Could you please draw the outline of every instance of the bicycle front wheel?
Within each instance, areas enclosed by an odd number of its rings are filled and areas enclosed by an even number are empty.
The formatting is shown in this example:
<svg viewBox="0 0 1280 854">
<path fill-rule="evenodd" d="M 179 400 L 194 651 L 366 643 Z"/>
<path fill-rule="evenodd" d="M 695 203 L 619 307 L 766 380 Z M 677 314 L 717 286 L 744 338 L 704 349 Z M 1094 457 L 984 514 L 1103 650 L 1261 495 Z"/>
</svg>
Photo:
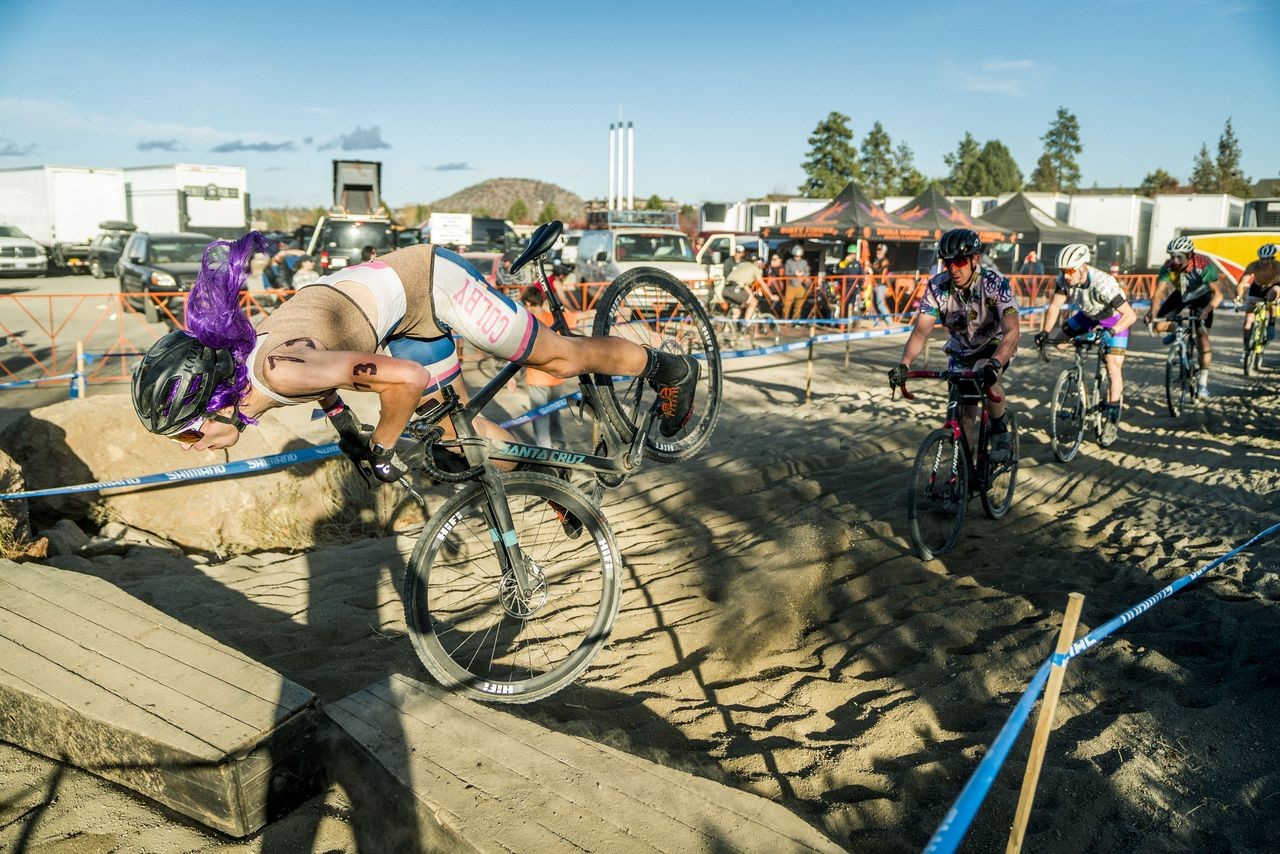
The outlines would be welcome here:
<svg viewBox="0 0 1280 854">
<path fill-rule="evenodd" d="M 722 376 L 720 350 L 705 311 L 688 287 L 671 275 L 655 268 L 639 267 L 625 272 L 610 284 L 599 301 L 592 334 L 599 336 L 614 336 L 663 351 L 691 355 L 702 363 L 690 421 L 674 438 L 663 437 L 658 430 L 657 419 L 653 419 L 645 443 L 650 456 L 666 463 L 690 458 L 707 443 L 716 424 L 721 402 Z M 632 437 L 654 403 L 654 395 L 643 378 L 596 376 L 594 380 L 599 389 L 603 413 L 625 437 Z"/>
<path fill-rule="evenodd" d="M 1064 370 L 1058 377 L 1053 392 L 1050 425 L 1051 447 L 1056 458 L 1064 463 L 1072 460 L 1077 454 L 1083 438 L 1085 417 L 1085 402 L 1083 398 L 1083 387 L 1078 373 L 1073 370 Z"/>
<path fill-rule="evenodd" d="M 1262 352 L 1266 342 L 1266 328 L 1265 319 L 1258 319 L 1255 315 L 1255 322 L 1251 328 L 1249 345 L 1244 355 L 1243 372 L 1246 377 L 1256 373 L 1260 370 Z"/>
<path fill-rule="evenodd" d="M 1184 410 L 1187 394 L 1187 372 L 1178 351 L 1174 349 L 1170 353 L 1166 361 L 1165 387 L 1167 407 L 1171 416 L 1176 418 L 1180 416 Z"/>
<path fill-rule="evenodd" d="M 969 496 L 968 468 L 962 447 L 950 430 L 938 429 L 929 434 L 919 449 L 913 468 L 908 496 L 908 515 L 910 538 L 920 559 L 929 560 L 951 549 L 958 539 L 965 515 Z"/>
<path fill-rule="evenodd" d="M 1005 418 L 1011 442 L 1009 459 L 996 462 L 987 459 L 986 486 L 981 495 L 981 501 L 985 514 L 992 519 L 998 519 L 1004 516 L 1012 506 L 1016 484 L 1020 453 L 1020 441 L 1016 413 L 1007 411 Z"/>
<path fill-rule="evenodd" d="M 440 684 L 478 701 L 524 703 L 544 698 L 567 686 L 585 669 L 606 642 L 621 600 L 617 547 L 607 521 L 581 491 L 557 478 L 532 471 L 502 475 L 515 534 L 535 584 L 528 595 L 521 594 L 512 570 L 508 568 L 493 535 L 488 495 L 482 483 L 473 482 L 457 493 L 432 516 L 411 557 L 405 585 L 405 612 L 410 639 L 425 667 Z"/>
</svg>

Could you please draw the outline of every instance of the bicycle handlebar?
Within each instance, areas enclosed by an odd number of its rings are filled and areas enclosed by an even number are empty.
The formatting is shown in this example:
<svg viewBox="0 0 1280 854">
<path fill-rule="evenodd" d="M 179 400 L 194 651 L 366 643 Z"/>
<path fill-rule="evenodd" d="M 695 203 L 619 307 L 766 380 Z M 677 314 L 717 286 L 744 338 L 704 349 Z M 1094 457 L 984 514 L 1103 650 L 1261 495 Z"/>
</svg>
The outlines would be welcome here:
<svg viewBox="0 0 1280 854">
<path fill-rule="evenodd" d="M 914 370 L 907 373 L 909 379 L 927 378 L 932 379 L 941 379 L 951 382 L 957 380 L 965 380 L 978 381 L 978 372 L 970 370 L 960 371 L 945 370 L 941 371 L 926 371 Z M 999 403 L 1003 400 L 1003 396 L 995 393 L 991 388 L 982 388 L 984 395 L 993 403 Z M 914 400 L 915 396 L 908 390 L 906 384 L 902 383 L 899 387 L 905 400 Z M 980 389 L 982 384 L 978 383 Z"/>
</svg>

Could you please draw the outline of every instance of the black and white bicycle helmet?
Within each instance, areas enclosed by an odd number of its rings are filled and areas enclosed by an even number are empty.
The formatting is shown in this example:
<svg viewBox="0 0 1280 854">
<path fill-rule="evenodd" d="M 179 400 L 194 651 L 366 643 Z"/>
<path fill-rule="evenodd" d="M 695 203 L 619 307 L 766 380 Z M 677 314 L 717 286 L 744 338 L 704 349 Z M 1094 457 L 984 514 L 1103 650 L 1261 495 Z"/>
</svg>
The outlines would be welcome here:
<svg viewBox="0 0 1280 854">
<path fill-rule="evenodd" d="M 1066 245 L 1059 253 L 1056 262 L 1059 269 L 1076 269 L 1089 263 L 1091 259 L 1091 251 L 1087 245 L 1079 243 Z"/>
<path fill-rule="evenodd" d="M 216 349 L 202 344 L 191 335 L 181 330 L 175 330 L 162 337 L 150 348 L 133 372 L 131 391 L 135 411 L 146 428 L 155 434 L 168 435 L 177 432 L 204 414 L 219 382 L 234 377 L 235 363 L 230 349 Z"/>
<path fill-rule="evenodd" d="M 1187 255 L 1191 255 L 1195 250 L 1194 244 L 1190 238 L 1185 236 L 1181 236 L 1175 238 L 1168 243 L 1166 251 L 1170 254 L 1179 253 Z"/>
<path fill-rule="evenodd" d="M 946 231 L 938 241 L 938 256 L 943 259 L 952 259 L 962 257 L 978 255 L 982 252 L 984 245 L 978 234 L 970 229 L 959 228 Z"/>
<path fill-rule="evenodd" d="M 1266 260 L 1276 258 L 1278 248 L 1276 244 L 1272 243 L 1268 243 L 1260 247 L 1258 251 L 1258 258 L 1261 260 Z"/>
</svg>

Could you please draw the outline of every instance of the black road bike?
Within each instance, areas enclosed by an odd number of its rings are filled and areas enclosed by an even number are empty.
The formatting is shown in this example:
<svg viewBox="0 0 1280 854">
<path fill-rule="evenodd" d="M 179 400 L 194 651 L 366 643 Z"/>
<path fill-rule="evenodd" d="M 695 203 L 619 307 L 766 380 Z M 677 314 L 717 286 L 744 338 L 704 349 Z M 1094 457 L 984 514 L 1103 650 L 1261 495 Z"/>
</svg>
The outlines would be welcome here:
<svg viewBox="0 0 1280 854">
<path fill-rule="evenodd" d="M 913 468 L 907 502 L 910 538 L 919 558 L 928 560 L 947 552 L 958 541 L 970 499 L 979 497 L 984 511 L 990 519 L 1002 518 L 1012 507 L 1019 463 L 1019 439 L 1016 413 L 1006 410 L 1005 419 L 1011 446 L 1008 458 L 994 462 L 990 456 L 990 421 L 985 401 L 1000 402 L 1001 398 L 989 389 L 979 390 L 976 371 L 908 371 L 909 379 L 943 379 L 949 384 L 945 425 L 928 434 L 918 451 Z M 976 441 L 971 446 L 961 417 L 964 406 L 978 406 Z M 900 388 L 905 398 L 911 401 L 914 397 L 903 384 Z"/>
<path fill-rule="evenodd" d="M 1109 387 L 1106 359 L 1111 349 L 1094 331 L 1073 338 L 1070 342 L 1074 351 L 1074 364 L 1061 372 L 1056 380 L 1052 397 L 1050 424 L 1051 447 L 1056 458 L 1062 462 L 1069 462 L 1078 454 L 1087 428 L 1092 430 L 1100 446 L 1105 448 L 1113 444 L 1118 434 L 1118 424 L 1110 421 L 1106 411 Z M 1096 359 L 1092 377 L 1086 377 L 1086 357 L 1096 346 Z M 1039 346 L 1041 360 L 1048 362 L 1047 346 Z"/>
</svg>

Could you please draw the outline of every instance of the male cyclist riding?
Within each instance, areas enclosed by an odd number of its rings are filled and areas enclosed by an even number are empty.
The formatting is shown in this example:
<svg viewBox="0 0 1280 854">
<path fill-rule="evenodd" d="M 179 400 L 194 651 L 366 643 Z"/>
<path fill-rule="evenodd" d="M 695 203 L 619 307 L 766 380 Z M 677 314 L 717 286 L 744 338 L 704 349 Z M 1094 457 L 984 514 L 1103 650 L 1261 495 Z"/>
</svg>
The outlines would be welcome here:
<svg viewBox="0 0 1280 854">
<path fill-rule="evenodd" d="M 1276 259 L 1278 248 L 1276 244 L 1266 244 L 1258 249 L 1258 259 L 1252 262 L 1246 267 L 1237 287 L 1236 298 L 1237 306 L 1241 303 L 1247 290 L 1246 314 L 1243 328 L 1244 358 L 1248 357 L 1251 333 L 1254 320 L 1252 310 L 1259 301 L 1269 302 L 1274 311 L 1275 304 L 1280 297 L 1280 263 Z M 1268 339 L 1274 338 L 1275 316 L 1273 311 L 1268 323 Z"/>
<path fill-rule="evenodd" d="M 937 249 L 945 269 L 928 282 L 899 364 L 889 372 L 890 383 L 896 388 L 906 381 L 910 365 L 923 350 L 930 332 L 939 323 L 951 333 L 943 351 L 949 355 L 949 370 L 973 370 L 979 373 L 979 384 L 993 390 L 1000 399 L 989 404 L 992 440 L 990 456 L 993 461 L 1007 460 L 1011 452 L 1011 443 L 1004 417 L 1005 404 L 1000 379 L 1016 352 L 1020 333 L 1018 310 L 1007 279 L 993 268 L 983 268 L 979 262 L 984 244 L 973 230 L 960 228 L 943 233 Z M 963 416 L 967 434 L 971 431 L 977 408 L 966 405 Z"/>
<path fill-rule="evenodd" d="M 1144 320 L 1151 323 L 1155 306 L 1160 305 L 1154 316 L 1160 318 L 1176 314 L 1182 310 L 1197 314 L 1202 320 L 1197 337 L 1200 352 L 1199 397 L 1209 397 L 1208 380 L 1211 361 L 1211 351 L 1208 331 L 1213 323 L 1213 312 L 1223 297 L 1214 285 L 1221 276 L 1217 267 L 1207 256 L 1195 252 L 1194 244 L 1190 238 L 1183 236 L 1171 240 L 1167 247 L 1169 258 L 1158 273 L 1156 292 L 1153 296 L 1152 306 Z M 1173 344 L 1173 332 L 1164 338 L 1164 344 Z"/>
<path fill-rule="evenodd" d="M 1057 345 L 1098 327 L 1109 350 L 1106 361 L 1109 384 L 1106 406 L 1107 423 L 1105 440 L 1113 440 L 1120 417 L 1123 386 L 1122 368 L 1129 337 L 1128 329 L 1136 321 L 1136 315 L 1119 283 L 1108 273 L 1089 265 L 1092 253 L 1085 244 L 1070 244 L 1061 250 L 1057 258 L 1058 273 L 1055 291 L 1045 313 L 1042 329 L 1034 338 L 1038 348 L 1050 344 Z M 1057 323 L 1061 309 L 1068 300 L 1078 309 L 1059 329 Z"/>
</svg>

